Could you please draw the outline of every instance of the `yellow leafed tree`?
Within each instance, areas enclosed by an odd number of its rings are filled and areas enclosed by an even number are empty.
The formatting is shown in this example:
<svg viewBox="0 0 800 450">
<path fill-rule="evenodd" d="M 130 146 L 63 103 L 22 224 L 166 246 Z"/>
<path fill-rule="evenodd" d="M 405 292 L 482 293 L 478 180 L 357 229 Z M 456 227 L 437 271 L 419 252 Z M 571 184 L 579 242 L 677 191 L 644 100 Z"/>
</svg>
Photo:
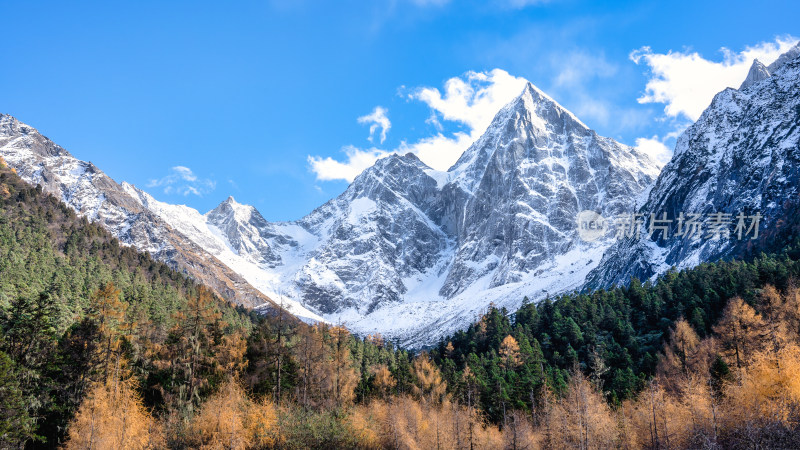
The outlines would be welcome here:
<svg viewBox="0 0 800 450">
<path fill-rule="evenodd" d="M 379 365 L 374 372 L 374 385 L 382 397 L 388 397 L 391 393 L 397 383 L 386 365 Z"/>
<path fill-rule="evenodd" d="M 276 444 L 277 413 L 273 405 L 265 399 L 259 402 L 255 402 L 248 398 L 236 381 L 231 380 L 222 385 L 218 392 L 207 399 L 201 406 L 200 412 L 193 418 L 189 427 L 191 444 L 197 448 L 206 449 L 240 449 L 269 447 Z"/>
<path fill-rule="evenodd" d="M 750 358 L 755 350 L 764 344 L 765 324 L 760 314 L 740 298 L 736 297 L 729 301 L 718 324 L 714 327 L 714 331 L 718 336 L 725 356 L 739 368 L 743 367 L 748 364 Z"/>
<path fill-rule="evenodd" d="M 416 396 L 425 400 L 435 403 L 441 402 L 446 394 L 447 383 L 442 379 L 441 373 L 436 365 L 431 360 L 428 354 L 424 352 L 414 359 L 413 366 L 413 371 L 415 379 L 415 383 L 413 387 L 413 391 Z"/>
<path fill-rule="evenodd" d="M 512 370 L 516 368 L 521 364 L 519 351 L 520 353 L 519 345 L 515 338 L 508 334 L 503 340 L 500 346 L 499 351 L 502 366 L 506 370 Z"/>
<path fill-rule="evenodd" d="M 616 422 L 608 405 L 602 397 L 580 371 L 576 369 L 572 372 L 567 393 L 565 397 L 548 405 L 543 419 L 544 423 L 546 446 L 556 448 L 611 448 L 618 439 L 618 435 Z"/>
<path fill-rule="evenodd" d="M 69 439 L 66 445 L 66 449 L 129 449 L 133 450 L 159 448 L 162 442 L 162 436 L 160 428 L 145 408 L 137 392 L 135 381 L 110 379 L 105 382 L 97 383 L 91 388 L 69 427 Z"/>
</svg>

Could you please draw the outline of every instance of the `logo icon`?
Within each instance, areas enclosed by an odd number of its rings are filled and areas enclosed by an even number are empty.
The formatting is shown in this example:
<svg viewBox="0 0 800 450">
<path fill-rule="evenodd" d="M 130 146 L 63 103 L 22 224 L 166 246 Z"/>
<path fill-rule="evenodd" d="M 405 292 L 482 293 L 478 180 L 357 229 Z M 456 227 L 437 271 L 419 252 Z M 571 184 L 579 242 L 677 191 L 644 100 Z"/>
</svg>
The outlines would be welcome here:
<svg viewBox="0 0 800 450">
<path fill-rule="evenodd" d="M 609 226 L 608 221 L 595 211 L 585 210 L 580 212 L 577 216 L 578 233 L 580 238 L 584 241 L 589 242 L 594 241 L 604 236 L 608 230 Z"/>
</svg>

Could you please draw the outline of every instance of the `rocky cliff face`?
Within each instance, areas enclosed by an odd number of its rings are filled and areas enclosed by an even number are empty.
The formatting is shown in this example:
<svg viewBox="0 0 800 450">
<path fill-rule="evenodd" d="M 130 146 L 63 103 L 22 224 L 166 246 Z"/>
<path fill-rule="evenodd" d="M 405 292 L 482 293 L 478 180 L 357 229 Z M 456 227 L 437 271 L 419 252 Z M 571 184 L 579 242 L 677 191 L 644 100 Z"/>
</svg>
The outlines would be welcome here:
<svg viewBox="0 0 800 450">
<path fill-rule="evenodd" d="M 456 209 L 457 251 L 441 293 L 448 298 L 462 292 L 479 279 L 486 278 L 489 288 L 522 281 L 532 272 L 577 247 L 576 217 L 580 211 L 591 210 L 609 216 L 632 210 L 634 200 L 658 175 L 658 167 L 648 157 L 611 139 L 599 136 L 567 111 L 531 84 L 520 97 L 502 110 L 484 136 L 464 153 L 452 169 L 453 179 L 444 189 L 451 197 L 465 200 Z"/>
<path fill-rule="evenodd" d="M 716 95 L 711 104 L 695 124 L 686 130 L 678 140 L 673 158 L 664 168 L 639 213 L 646 219 L 652 213 L 659 217 L 665 214 L 674 221 L 669 225 L 669 237 L 665 239 L 661 230 L 650 237 L 623 240 L 609 249 L 600 265 L 587 279 L 587 288 L 629 283 L 631 277 L 642 279 L 654 278 L 674 266 L 679 269 L 740 254 L 754 240 L 756 228 L 762 233 L 769 233 L 784 225 L 783 219 L 798 207 L 800 183 L 800 58 L 800 47 L 796 47 L 767 68 L 756 60 L 741 90 L 727 89 Z M 679 222 L 681 212 L 687 220 L 690 214 L 697 214 L 702 230 L 692 236 L 675 236 L 688 229 L 686 220 Z M 716 234 L 711 227 L 725 219 L 725 233 Z M 754 223 L 758 215 L 758 227 Z"/>
</svg>

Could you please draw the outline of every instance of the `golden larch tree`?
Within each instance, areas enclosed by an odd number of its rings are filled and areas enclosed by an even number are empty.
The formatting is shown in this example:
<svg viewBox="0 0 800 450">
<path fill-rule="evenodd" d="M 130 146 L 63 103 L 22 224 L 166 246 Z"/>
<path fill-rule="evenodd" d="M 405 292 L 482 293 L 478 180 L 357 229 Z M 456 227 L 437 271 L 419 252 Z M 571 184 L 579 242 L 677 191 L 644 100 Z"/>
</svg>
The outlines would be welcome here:
<svg viewBox="0 0 800 450">
<path fill-rule="evenodd" d="M 70 425 L 68 430 L 69 438 L 66 445 L 66 449 L 129 449 L 134 450 L 160 448 L 162 443 L 161 429 L 145 408 L 138 393 L 135 379 L 119 379 L 112 377 L 102 382 L 97 382 L 91 387 Z"/>
</svg>

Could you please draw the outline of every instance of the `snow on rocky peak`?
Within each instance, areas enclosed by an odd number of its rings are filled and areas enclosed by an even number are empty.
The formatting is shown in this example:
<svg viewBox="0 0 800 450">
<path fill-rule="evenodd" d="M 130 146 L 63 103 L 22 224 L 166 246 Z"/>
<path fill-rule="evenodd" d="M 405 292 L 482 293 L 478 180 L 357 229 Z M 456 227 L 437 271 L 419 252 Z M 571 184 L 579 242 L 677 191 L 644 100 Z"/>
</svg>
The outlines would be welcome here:
<svg viewBox="0 0 800 450">
<path fill-rule="evenodd" d="M 747 76 L 753 83 L 741 90 L 727 89 L 717 94 L 698 120 L 679 137 L 673 158 L 664 168 L 639 213 L 646 218 L 651 214 L 671 220 L 668 239 L 663 239 L 661 230 L 651 238 L 644 236 L 622 240 L 607 251 L 599 267 L 589 275 L 586 286 L 592 288 L 628 283 L 633 276 L 642 280 L 655 278 L 673 267 L 682 269 L 740 254 L 750 246 L 756 230 L 760 230 L 760 235 L 777 231 L 782 220 L 799 207 L 800 179 L 800 55 L 796 46 L 767 69 L 771 75 L 760 80 Z M 699 214 L 695 221 L 703 224 L 700 234 L 693 237 L 678 236 L 681 212 L 686 219 L 691 214 Z M 724 226 L 728 234 L 710 235 L 709 227 L 724 220 L 731 221 Z M 741 234 L 736 232 L 741 213 L 744 227 Z M 717 212 L 729 216 L 714 216 Z M 760 222 L 755 224 L 757 214 Z"/>
<path fill-rule="evenodd" d="M 169 224 L 158 217 L 151 209 L 157 210 L 155 199 L 125 183 L 118 184 L 91 163 L 79 160 L 31 127 L 8 115 L 0 114 L 0 155 L 27 182 L 33 185 L 41 185 L 45 191 L 62 200 L 79 214 L 106 227 L 123 245 L 131 245 L 142 251 L 149 252 L 153 257 L 185 271 L 223 296 L 235 302 L 250 306 L 269 304 L 270 299 L 245 281 L 242 276 L 210 254 L 203 245 L 178 232 Z"/>
<path fill-rule="evenodd" d="M 750 68 L 747 77 L 741 85 L 739 89 L 742 90 L 758 82 L 770 77 L 770 72 L 766 66 L 757 59 L 754 59 L 753 63 Z"/>
<path fill-rule="evenodd" d="M 578 246 L 576 218 L 580 211 L 593 210 L 607 217 L 631 211 L 635 198 L 654 180 L 659 168 L 656 163 L 636 149 L 599 136 L 564 108 L 529 83 L 520 96 L 501 110 L 484 135 L 464 153 L 450 172 L 455 172 L 454 182 L 444 188 L 445 195 L 460 204 L 454 227 L 457 237 L 456 254 L 441 293 L 448 298 L 459 293 L 480 279 L 490 288 L 522 281 L 541 271 L 548 262 Z"/>
<path fill-rule="evenodd" d="M 360 174 L 342 194 L 295 222 L 269 222 L 254 208 L 229 198 L 204 215 L 186 206 L 167 205 L 126 183 L 119 188 L 133 209 L 140 208 L 215 258 L 267 296 L 282 302 L 286 308 L 303 318 L 344 324 L 357 334 L 380 333 L 387 338 L 409 346 L 423 346 L 476 320 L 491 302 L 514 311 L 527 295 L 532 301 L 579 287 L 612 242 L 607 237 L 586 243 L 578 237 L 577 216 L 581 210 L 594 210 L 606 217 L 632 211 L 636 198 L 652 183 L 660 167 L 636 149 L 596 134 L 575 116 L 530 83 L 518 97 L 500 110 L 486 131 L 447 172 L 434 171 L 412 154 L 387 156 Z M 23 164 L 34 173 L 36 164 Z"/>
</svg>

